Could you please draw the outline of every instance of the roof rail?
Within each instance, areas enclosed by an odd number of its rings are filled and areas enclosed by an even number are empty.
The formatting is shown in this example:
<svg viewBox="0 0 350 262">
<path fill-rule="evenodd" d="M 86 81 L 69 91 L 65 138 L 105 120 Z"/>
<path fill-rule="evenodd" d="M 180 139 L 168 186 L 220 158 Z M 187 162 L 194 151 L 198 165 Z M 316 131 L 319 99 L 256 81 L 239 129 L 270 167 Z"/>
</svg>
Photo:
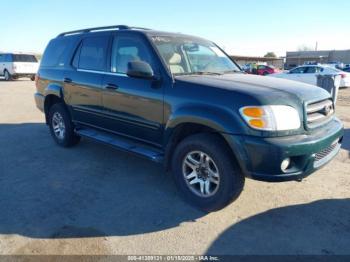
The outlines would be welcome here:
<svg viewBox="0 0 350 262">
<path fill-rule="evenodd" d="M 109 26 L 90 28 L 77 30 L 65 32 L 58 35 L 57 37 L 61 37 L 63 36 L 76 34 L 93 32 L 94 31 L 113 30 L 129 30 L 134 29 L 147 30 L 151 30 L 147 28 L 137 27 L 130 27 L 126 25 L 115 25 L 113 26 Z"/>
</svg>

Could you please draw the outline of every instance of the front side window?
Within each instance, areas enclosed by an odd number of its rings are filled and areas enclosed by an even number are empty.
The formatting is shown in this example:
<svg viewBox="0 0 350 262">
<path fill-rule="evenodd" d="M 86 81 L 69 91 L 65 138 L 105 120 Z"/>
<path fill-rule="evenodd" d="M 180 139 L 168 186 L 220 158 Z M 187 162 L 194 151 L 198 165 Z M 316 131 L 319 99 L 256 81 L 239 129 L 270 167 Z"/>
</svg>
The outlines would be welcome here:
<svg viewBox="0 0 350 262">
<path fill-rule="evenodd" d="M 307 68 L 308 67 L 300 67 L 296 68 L 290 71 L 291 74 L 302 74 L 306 72 Z"/>
<path fill-rule="evenodd" d="M 263 65 L 260 65 L 259 64 L 258 69 L 263 70 L 267 68 L 267 67 Z"/>
<path fill-rule="evenodd" d="M 138 61 L 142 61 L 152 65 L 152 61 L 149 49 L 139 37 L 118 36 L 114 38 L 113 44 L 111 62 L 111 72 L 118 73 L 126 74 L 128 69 L 129 62 Z"/>
<path fill-rule="evenodd" d="M 317 67 L 308 67 L 306 71 L 306 73 L 311 74 L 313 74 L 317 72 Z"/>
<path fill-rule="evenodd" d="M 89 70 L 104 71 L 106 67 L 106 57 L 108 48 L 108 44 L 109 38 L 104 36 L 94 37 L 84 38 L 81 48 L 79 60 L 79 68 Z"/>
<path fill-rule="evenodd" d="M 223 52 L 214 44 L 208 41 L 202 40 L 196 38 L 177 36 L 152 36 L 152 40 L 165 63 L 173 75 L 200 74 L 208 73 L 221 74 L 233 72 L 240 72 L 239 67 Z"/>
</svg>

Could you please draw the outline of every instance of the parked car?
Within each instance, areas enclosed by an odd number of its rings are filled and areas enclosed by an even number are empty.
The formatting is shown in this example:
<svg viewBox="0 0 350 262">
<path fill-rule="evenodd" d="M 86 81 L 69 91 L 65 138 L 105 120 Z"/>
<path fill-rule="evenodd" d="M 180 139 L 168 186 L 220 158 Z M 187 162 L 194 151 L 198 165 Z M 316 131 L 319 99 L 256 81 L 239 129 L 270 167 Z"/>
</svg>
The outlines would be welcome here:
<svg viewBox="0 0 350 262">
<path fill-rule="evenodd" d="M 164 164 L 165 169 L 171 170 L 175 183 L 186 199 L 197 207 L 207 211 L 219 210 L 238 198 L 243 189 L 245 177 L 266 181 L 278 181 L 299 180 L 309 175 L 329 162 L 339 152 L 343 136 L 343 125 L 335 115 L 333 102 L 326 91 L 318 87 L 275 78 L 255 76 L 242 73 L 235 62 L 213 42 L 193 36 L 122 26 L 111 26 L 63 33 L 49 43 L 44 53 L 36 80 L 35 104 L 44 114 L 53 139 L 59 146 L 68 147 L 76 145 L 82 136 Z"/>
<path fill-rule="evenodd" d="M 29 77 L 34 82 L 35 75 L 38 69 L 38 62 L 35 56 L 30 54 L 14 53 L 0 53 L 0 75 L 4 77 L 6 81 L 14 80 L 23 77 Z"/>
<path fill-rule="evenodd" d="M 263 65 L 259 65 L 257 66 L 257 70 L 256 74 L 259 75 L 263 75 L 265 76 L 271 74 L 278 73 L 281 71 L 279 70 L 273 66 Z"/>
<path fill-rule="evenodd" d="M 340 87 L 346 87 L 350 86 L 350 74 L 337 69 L 332 67 L 320 65 L 309 65 L 307 66 L 300 66 L 293 69 L 289 71 L 270 75 L 271 77 L 282 78 L 297 81 L 303 82 L 308 84 L 317 85 L 317 75 L 340 75 L 341 77 Z"/>
<path fill-rule="evenodd" d="M 331 67 L 341 70 L 345 67 L 344 63 L 340 62 L 330 62 L 323 65 Z"/>
<path fill-rule="evenodd" d="M 350 66 L 346 67 L 342 70 L 349 73 L 350 73 Z"/>
</svg>

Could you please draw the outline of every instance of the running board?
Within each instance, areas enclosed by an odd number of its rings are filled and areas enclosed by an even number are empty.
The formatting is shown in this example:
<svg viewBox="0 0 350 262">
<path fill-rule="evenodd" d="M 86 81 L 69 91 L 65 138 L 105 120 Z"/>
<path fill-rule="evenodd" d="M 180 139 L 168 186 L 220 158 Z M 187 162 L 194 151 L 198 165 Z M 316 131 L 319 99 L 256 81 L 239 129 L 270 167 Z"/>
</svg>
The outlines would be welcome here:
<svg viewBox="0 0 350 262">
<path fill-rule="evenodd" d="M 153 161 L 159 163 L 163 162 L 164 156 L 163 152 L 159 149 L 139 143 L 127 138 L 120 136 L 112 134 L 106 132 L 84 127 L 85 128 L 79 128 L 74 131 L 80 136 L 97 141 L 98 142 L 109 145 L 123 151 L 135 154 Z"/>
</svg>

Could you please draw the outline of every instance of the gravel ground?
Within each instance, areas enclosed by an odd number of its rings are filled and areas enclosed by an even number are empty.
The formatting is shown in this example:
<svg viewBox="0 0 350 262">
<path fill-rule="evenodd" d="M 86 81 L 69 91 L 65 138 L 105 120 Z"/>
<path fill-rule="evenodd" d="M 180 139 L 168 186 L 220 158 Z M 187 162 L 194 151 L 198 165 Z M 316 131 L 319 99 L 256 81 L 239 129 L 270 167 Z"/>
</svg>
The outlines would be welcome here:
<svg viewBox="0 0 350 262">
<path fill-rule="evenodd" d="M 0 254 L 207 254 L 350 254 L 350 89 L 341 89 L 337 113 L 344 122 L 346 133 L 342 150 L 335 160 L 319 171 L 301 182 L 291 182 L 274 184 L 247 180 L 245 190 L 239 199 L 224 210 L 215 213 L 205 214 L 196 210 L 181 200 L 170 177 L 156 164 L 112 149 L 105 146 L 84 140 L 78 146 L 71 149 L 61 149 L 54 144 L 44 123 L 44 117 L 35 107 L 33 98 L 34 86 L 32 81 L 0 82 Z"/>
</svg>

